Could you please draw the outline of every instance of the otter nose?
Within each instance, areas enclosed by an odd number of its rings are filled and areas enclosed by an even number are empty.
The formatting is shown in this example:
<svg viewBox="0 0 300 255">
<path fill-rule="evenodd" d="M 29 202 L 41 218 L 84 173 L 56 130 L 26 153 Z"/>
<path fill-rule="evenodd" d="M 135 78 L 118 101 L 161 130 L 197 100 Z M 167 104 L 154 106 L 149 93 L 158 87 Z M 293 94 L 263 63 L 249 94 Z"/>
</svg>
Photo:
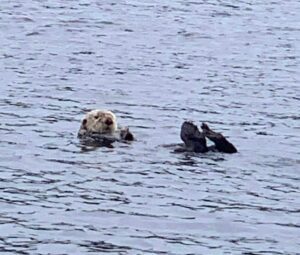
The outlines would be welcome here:
<svg viewBox="0 0 300 255">
<path fill-rule="evenodd" d="M 107 124 L 108 126 L 113 124 L 113 122 L 111 118 L 107 118 L 105 122 L 106 126 Z"/>
</svg>

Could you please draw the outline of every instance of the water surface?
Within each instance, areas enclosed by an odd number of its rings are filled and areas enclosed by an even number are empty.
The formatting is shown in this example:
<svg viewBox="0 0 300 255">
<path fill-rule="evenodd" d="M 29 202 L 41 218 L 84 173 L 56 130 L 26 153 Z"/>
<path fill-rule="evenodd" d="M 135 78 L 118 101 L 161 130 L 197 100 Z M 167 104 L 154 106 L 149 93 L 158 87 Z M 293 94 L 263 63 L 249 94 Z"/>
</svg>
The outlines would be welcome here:
<svg viewBox="0 0 300 255">
<path fill-rule="evenodd" d="M 300 1 L 237 1 L 233 3 L 224 1 L 120 1 L 58 0 L 14 1 L 2 0 L 0 8 L 0 64 L 1 70 L 0 121 L 0 248 L 1 254 L 194 254 L 300 254 L 300 214 L 299 185 L 300 178 L 299 125 Z M 117 114 L 120 124 L 129 126 L 137 139 L 132 145 L 116 144 L 115 149 L 83 147 L 76 137 L 82 116 L 87 110 L 95 108 L 110 109 Z M 162 145 L 179 142 L 180 125 L 187 118 L 199 123 L 206 121 L 217 131 L 224 133 L 239 150 L 238 154 L 230 155 L 211 153 L 201 155 L 173 153 L 171 149 Z"/>
</svg>

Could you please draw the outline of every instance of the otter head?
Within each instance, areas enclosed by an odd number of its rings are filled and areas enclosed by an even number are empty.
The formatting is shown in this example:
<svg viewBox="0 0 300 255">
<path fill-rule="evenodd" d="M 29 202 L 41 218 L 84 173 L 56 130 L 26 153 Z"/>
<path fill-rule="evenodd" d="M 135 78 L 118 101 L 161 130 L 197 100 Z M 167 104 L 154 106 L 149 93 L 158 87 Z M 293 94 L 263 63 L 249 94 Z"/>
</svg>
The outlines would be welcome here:
<svg viewBox="0 0 300 255">
<path fill-rule="evenodd" d="M 110 134 L 114 133 L 117 129 L 117 122 L 116 117 L 111 111 L 101 110 L 93 110 L 87 113 L 82 121 L 81 126 L 79 131 L 79 135 L 83 135 L 89 132 L 93 133 L 106 134 Z"/>
</svg>

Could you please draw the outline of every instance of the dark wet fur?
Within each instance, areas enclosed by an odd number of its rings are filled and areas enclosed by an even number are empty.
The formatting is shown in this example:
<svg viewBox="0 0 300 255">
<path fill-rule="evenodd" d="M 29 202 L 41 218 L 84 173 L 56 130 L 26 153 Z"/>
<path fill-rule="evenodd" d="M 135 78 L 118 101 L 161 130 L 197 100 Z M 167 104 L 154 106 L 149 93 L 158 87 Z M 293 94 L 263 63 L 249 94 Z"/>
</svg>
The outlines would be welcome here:
<svg viewBox="0 0 300 255">
<path fill-rule="evenodd" d="M 213 142 L 214 142 L 215 146 L 216 149 L 221 152 L 228 153 L 236 153 L 237 151 L 237 150 L 234 145 L 227 140 L 221 133 L 217 133 L 210 129 L 206 123 L 202 123 L 202 125 L 201 127 L 204 135 Z"/>
<path fill-rule="evenodd" d="M 183 141 L 184 141 L 185 145 L 187 151 L 198 152 L 207 152 L 208 150 L 205 137 L 199 130 L 196 125 L 195 125 L 191 122 L 186 121 L 182 124 L 180 136 Z"/>
<path fill-rule="evenodd" d="M 133 141 L 134 139 L 134 137 L 132 133 L 130 132 L 128 127 L 121 129 L 120 134 L 121 139 L 127 141 Z"/>
<path fill-rule="evenodd" d="M 221 133 L 217 133 L 210 129 L 207 124 L 203 123 L 201 127 L 203 132 L 200 132 L 198 128 L 195 124 L 191 122 L 186 121 L 182 124 L 180 136 L 183 141 L 185 145 L 185 151 L 199 152 L 204 153 L 204 152 L 213 151 L 218 150 L 216 151 L 227 153 L 233 153 L 237 152 L 237 150 L 232 143 L 229 142 Z M 213 142 L 216 146 L 207 147 L 206 137 Z"/>
<path fill-rule="evenodd" d="M 99 147 L 105 147 L 112 148 L 113 146 L 112 144 L 115 142 L 129 142 L 134 140 L 134 136 L 133 135 L 129 130 L 127 127 L 122 129 L 114 134 L 101 134 L 93 132 L 86 132 L 84 135 L 78 134 L 78 137 L 83 145 Z"/>
</svg>

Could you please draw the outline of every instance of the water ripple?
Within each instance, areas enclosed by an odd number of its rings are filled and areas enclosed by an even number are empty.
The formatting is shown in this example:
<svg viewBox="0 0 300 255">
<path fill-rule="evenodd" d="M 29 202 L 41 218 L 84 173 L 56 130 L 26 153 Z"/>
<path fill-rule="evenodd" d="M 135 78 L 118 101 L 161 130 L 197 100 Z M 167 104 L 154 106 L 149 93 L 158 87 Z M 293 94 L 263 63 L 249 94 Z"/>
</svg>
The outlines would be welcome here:
<svg viewBox="0 0 300 255">
<path fill-rule="evenodd" d="M 1 71 L 0 176 L 0 252 L 7 254 L 97 254 L 101 253 L 124 254 L 299 254 L 299 214 L 299 138 L 299 44 L 299 5 L 297 1 L 265 2 L 176 1 L 171 3 L 164 1 L 103 1 L 95 3 L 91 1 L 42 1 L 18 3 L 3 0 L 0 21 L 3 33 L 0 45 Z M 129 126 L 137 140 L 131 144 L 117 144 L 109 148 L 80 143 L 76 137 L 83 114 L 93 108 L 103 108 L 115 111 L 122 126 Z M 198 124 L 208 122 L 214 129 L 225 134 L 239 148 L 239 153 L 234 155 L 217 154 L 173 153 L 180 142 L 179 133 L 182 120 L 193 120 Z"/>
</svg>

